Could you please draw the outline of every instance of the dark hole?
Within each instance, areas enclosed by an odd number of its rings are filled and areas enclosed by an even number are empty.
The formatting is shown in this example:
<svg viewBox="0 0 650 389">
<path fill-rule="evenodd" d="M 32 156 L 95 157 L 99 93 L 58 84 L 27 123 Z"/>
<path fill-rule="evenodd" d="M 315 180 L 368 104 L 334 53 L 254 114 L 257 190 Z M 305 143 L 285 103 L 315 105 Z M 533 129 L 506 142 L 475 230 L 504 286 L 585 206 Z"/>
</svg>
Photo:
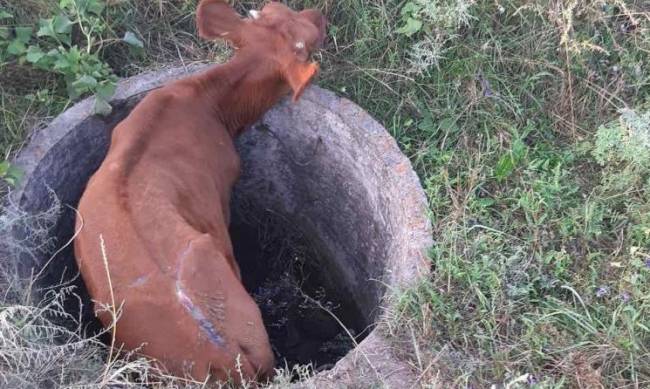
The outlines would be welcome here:
<svg viewBox="0 0 650 389">
<path fill-rule="evenodd" d="M 348 297 L 338 292 L 343 289 L 327 277 L 324 264 L 328 259 L 318 252 L 313 241 L 304 235 L 286 219 L 272 211 L 244 212 L 233 212 L 230 230 L 235 256 L 240 266 L 244 285 L 254 298 L 260 308 L 275 355 L 278 367 L 311 364 L 315 371 L 329 368 L 353 348 L 355 339 L 358 343 L 366 335 L 364 318 L 358 308 Z"/>
</svg>

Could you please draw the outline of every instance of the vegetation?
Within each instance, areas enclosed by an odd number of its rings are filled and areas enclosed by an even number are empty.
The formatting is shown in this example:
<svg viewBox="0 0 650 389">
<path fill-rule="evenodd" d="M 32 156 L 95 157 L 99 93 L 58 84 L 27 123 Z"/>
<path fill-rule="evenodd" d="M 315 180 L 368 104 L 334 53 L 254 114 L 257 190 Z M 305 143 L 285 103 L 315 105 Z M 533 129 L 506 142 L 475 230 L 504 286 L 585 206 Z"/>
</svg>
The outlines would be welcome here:
<svg viewBox="0 0 650 389">
<path fill-rule="evenodd" d="M 320 83 L 366 108 L 388 128 L 414 164 L 428 195 L 436 244 L 430 253 L 433 275 L 416 288 L 397 295 L 398 307 L 389 326 L 397 330 L 395 342 L 409 355 L 424 387 L 640 388 L 650 386 L 650 59 L 650 5 L 644 0 L 473 0 L 291 1 L 298 8 L 316 6 L 326 11 L 330 24 Z M 222 46 L 197 42 L 192 20 L 196 1 L 0 0 L 0 158 L 9 159 L 31 128 L 47 121 L 80 96 L 95 93 L 101 113 L 116 78 L 171 63 L 223 58 Z M 12 184 L 20 175 L 5 162 L 0 165 L 0 176 Z M 236 3 L 243 10 L 259 6 L 260 0 Z M 21 309 L 9 304 L 1 309 L 0 318 Z"/>
</svg>

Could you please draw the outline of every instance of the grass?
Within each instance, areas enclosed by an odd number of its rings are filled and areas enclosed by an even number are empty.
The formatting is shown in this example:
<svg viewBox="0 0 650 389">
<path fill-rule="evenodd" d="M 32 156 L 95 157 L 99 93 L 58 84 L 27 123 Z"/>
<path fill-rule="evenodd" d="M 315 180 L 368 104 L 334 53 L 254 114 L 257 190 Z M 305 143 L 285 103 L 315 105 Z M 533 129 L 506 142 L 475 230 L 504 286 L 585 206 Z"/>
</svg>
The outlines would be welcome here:
<svg viewBox="0 0 650 389">
<path fill-rule="evenodd" d="M 299 8 L 313 5 L 325 10 L 331 25 L 319 83 L 358 103 L 385 125 L 415 166 L 428 196 L 436 244 L 430 252 L 433 276 L 398 296 L 390 327 L 395 329 L 395 341 L 410 359 L 423 387 L 641 388 L 650 386 L 650 174 L 649 156 L 650 94 L 650 7 L 645 1 L 499 0 L 323 1 L 287 2 Z M 153 2 L 125 0 L 108 7 L 106 43 L 99 54 L 119 76 L 127 76 L 152 67 L 219 57 L 221 46 L 197 42 L 192 19 L 196 1 L 173 0 Z M 0 68 L 0 143 L 3 157 L 12 155 L 32 126 L 45 122 L 69 104 L 59 76 L 9 62 Z M 2 0 L 0 6 L 46 13 L 51 0 L 16 1 Z M 134 51 L 118 42 L 125 31 L 132 31 L 145 42 L 143 51 Z M 238 1 L 241 10 L 259 5 L 259 1 Z M 25 12 L 22 21 L 29 23 L 34 12 Z"/>
</svg>

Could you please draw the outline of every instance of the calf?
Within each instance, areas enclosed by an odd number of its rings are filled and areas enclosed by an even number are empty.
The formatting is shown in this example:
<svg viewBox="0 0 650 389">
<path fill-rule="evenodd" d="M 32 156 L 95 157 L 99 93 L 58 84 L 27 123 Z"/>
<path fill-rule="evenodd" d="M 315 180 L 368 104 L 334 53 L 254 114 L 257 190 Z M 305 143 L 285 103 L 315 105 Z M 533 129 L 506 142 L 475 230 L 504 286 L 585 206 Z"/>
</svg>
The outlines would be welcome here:
<svg viewBox="0 0 650 389">
<path fill-rule="evenodd" d="M 172 83 L 148 94 L 114 130 L 108 154 L 96 173 L 92 176 L 80 201 L 77 227 L 82 229 L 75 241 L 75 253 L 81 274 L 95 305 L 95 313 L 106 327 L 112 323 L 112 315 L 101 307 L 114 304 L 123 307 L 114 331 L 115 346 L 138 351 L 153 358 L 174 375 L 187 374 L 195 379 L 262 379 L 273 374 L 274 358 L 258 307 L 243 287 L 228 232 L 230 192 L 240 173 L 240 162 L 232 140 L 290 91 L 295 102 L 318 70 L 318 65 L 310 60 L 311 53 L 322 45 L 325 31 L 325 18 L 316 9 L 296 12 L 277 2 L 268 3 L 260 12 L 251 11 L 251 18 L 242 18 L 223 0 L 202 0 L 198 7 L 197 22 L 200 35 L 207 39 L 225 38 L 237 49 L 232 59 L 205 72 Z"/>
</svg>

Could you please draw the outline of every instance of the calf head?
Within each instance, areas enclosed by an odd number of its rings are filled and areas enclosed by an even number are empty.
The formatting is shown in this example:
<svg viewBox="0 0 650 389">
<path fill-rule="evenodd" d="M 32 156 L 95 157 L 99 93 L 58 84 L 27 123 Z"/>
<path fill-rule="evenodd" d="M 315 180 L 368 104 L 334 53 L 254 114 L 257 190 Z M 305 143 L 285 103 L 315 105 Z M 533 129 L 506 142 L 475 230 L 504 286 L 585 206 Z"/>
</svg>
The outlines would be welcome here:
<svg viewBox="0 0 650 389">
<path fill-rule="evenodd" d="M 260 11 L 250 11 L 250 17 L 243 18 L 224 0 L 203 0 L 198 7 L 197 16 L 197 23 L 200 36 L 206 39 L 224 39 L 230 42 L 238 52 L 254 56 L 260 60 L 258 66 L 270 67 L 270 71 L 274 72 L 289 86 L 293 93 L 293 101 L 297 100 L 311 80 L 318 72 L 318 64 L 310 59 L 312 54 L 322 46 L 325 36 L 326 19 L 319 11 L 312 9 L 296 12 L 278 2 L 267 3 Z"/>
</svg>

